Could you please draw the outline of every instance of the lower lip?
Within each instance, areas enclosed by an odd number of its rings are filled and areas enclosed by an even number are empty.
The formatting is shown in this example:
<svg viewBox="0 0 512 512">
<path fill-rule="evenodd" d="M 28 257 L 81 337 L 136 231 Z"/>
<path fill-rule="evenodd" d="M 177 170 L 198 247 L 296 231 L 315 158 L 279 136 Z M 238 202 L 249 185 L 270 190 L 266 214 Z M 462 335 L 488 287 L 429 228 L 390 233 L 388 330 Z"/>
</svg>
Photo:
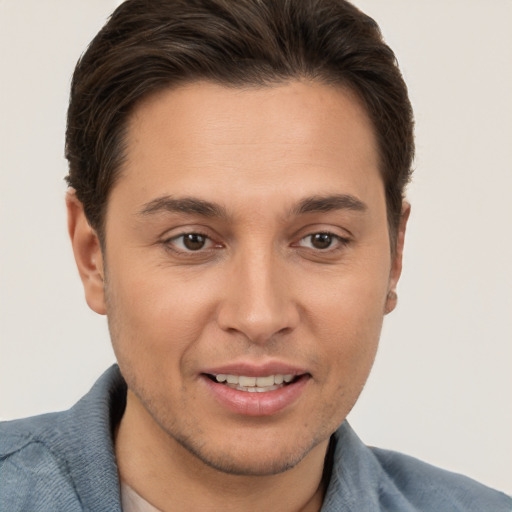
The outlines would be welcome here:
<svg viewBox="0 0 512 512">
<path fill-rule="evenodd" d="M 269 416 L 280 412 L 290 406 L 298 400 L 309 380 L 309 377 L 305 375 L 294 382 L 286 385 L 276 390 L 265 392 L 247 392 L 234 389 L 226 385 L 215 382 L 203 375 L 202 378 L 208 388 L 218 402 L 232 412 L 243 415 L 250 416 Z"/>
</svg>

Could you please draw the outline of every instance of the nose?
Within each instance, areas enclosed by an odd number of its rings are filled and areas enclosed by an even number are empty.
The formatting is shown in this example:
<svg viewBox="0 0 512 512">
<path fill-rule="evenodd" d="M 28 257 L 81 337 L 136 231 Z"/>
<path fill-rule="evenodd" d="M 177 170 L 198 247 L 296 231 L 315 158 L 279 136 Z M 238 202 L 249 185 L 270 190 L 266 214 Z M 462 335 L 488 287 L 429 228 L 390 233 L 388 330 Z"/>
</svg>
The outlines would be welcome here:
<svg viewBox="0 0 512 512">
<path fill-rule="evenodd" d="M 294 299 L 289 271 L 279 264 L 275 255 L 252 251 L 247 251 L 232 262 L 225 288 L 224 299 L 219 307 L 217 319 L 220 328 L 228 332 L 241 334 L 252 343 L 263 344 L 276 337 L 290 332 L 295 329 L 300 319 L 300 315 L 297 303 Z"/>
</svg>

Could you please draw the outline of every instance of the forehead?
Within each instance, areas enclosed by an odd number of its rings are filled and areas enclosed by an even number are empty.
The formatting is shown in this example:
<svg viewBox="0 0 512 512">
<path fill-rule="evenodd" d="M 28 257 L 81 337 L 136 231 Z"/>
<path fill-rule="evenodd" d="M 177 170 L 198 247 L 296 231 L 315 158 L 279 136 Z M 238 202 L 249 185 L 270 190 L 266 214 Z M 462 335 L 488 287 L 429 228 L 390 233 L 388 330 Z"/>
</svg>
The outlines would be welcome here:
<svg viewBox="0 0 512 512">
<path fill-rule="evenodd" d="M 197 82 L 157 93 L 139 104 L 129 120 L 126 143 L 126 156 L 120 180 L 114 188 L 133 192 L 134 200 L 146 202 L 158 196 L 181 194 L 215 196 L 218 201 L 249 198 L 259 194 L 268 197 L 280 193 L 294 193 L 300 196 L 329 193 L 335 184 L 341 193 L 349 192 L 355 195 L 365 195 L 369 185 L 380 181 L 376 144 L 371 123 L 357 96 L 348 90 L 312 82 L 294 82 L 272 86 L 240 88 L 227 87 L 209 82 Z"/>
</svg>

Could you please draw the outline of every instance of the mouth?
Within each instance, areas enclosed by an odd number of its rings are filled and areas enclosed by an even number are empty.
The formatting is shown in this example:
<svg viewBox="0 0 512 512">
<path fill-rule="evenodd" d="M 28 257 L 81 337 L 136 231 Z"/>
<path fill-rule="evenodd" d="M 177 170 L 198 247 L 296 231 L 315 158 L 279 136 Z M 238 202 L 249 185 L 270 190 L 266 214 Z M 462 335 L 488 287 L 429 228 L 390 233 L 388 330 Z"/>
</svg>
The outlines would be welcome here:
<svg viewBox="0 0 512 512">
<path fill-rule="evenodd" d="M 216 383 L 222 384 L 230 388 L 240 391 L 252 393 L 263 393 L 278 390 L 295 383 L 301 379 L 306 378 L 307 374 L 298 375 L 286 374 L 277 374 L 261 376 L 248 376 L 229 374 L 204 374 L 207 378 Z"/>
<path fill-rule="evenodd" d="M 202 380 L 217 404 L 230 414 L 258 417 L 265 416 L 271 416 L 289 410 L 293 410 L 293 406 L 309 388 L 309 383 L 312 377 L 307 371 L 284 364 L 272 363 L 258 367 L 254 365 L 240 363 L 216 369 L 210 369 L 201 373 Z"/>
</svg>

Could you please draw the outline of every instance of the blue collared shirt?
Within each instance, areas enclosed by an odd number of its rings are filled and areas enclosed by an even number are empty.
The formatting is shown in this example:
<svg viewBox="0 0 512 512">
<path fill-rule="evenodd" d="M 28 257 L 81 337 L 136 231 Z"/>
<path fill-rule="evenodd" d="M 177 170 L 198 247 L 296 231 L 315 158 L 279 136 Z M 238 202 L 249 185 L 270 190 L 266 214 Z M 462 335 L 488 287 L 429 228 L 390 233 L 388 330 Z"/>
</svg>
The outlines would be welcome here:
<svg viewBox="0 0 512 512">
<path fill-rule="evenodd" d="M 0 510 L 9 512 L 24 511 L 73 512 L 78 511 L 121 512 L 119 479 L 114 453 L 113 432 L 123 413 L 126 400 L 126 384 L 115 364 L 96 383 L 89 393 L 68 411 L 1 423 L 0 428 Z M 362 443 L 345 421 L 334 435 L 333 466 L 321 512 L 512 512 L 512 499 L 504 494 L 482 485 L 466 477 L 439 469 L 402 454 L 368 447 Z"/>
</svg>

